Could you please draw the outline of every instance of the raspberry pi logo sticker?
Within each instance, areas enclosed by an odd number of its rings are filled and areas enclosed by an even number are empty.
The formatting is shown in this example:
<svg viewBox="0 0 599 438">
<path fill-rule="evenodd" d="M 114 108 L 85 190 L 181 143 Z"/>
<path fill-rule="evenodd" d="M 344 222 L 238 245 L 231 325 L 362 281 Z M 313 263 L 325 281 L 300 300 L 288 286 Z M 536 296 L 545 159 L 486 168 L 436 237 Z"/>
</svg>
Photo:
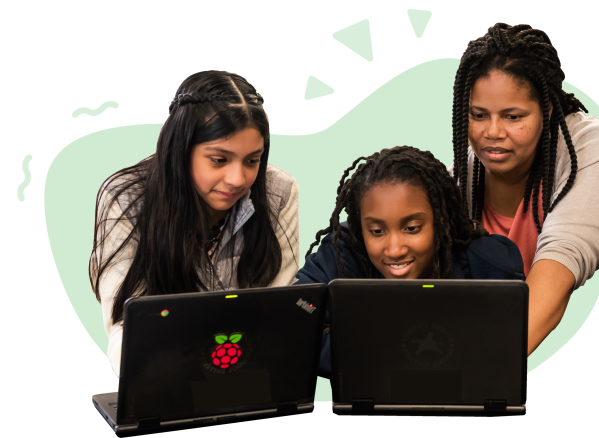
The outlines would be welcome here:
<svg viewBox="0 0 599 438">
<path fill-rule="evenodd" d="M 230 335 L 224 334 L 215 335 L 209 347 L 205 348 L 205 352 L 209 355 L 203 365 L 205 369 L 218 373 L 224 373 L 234 371 L 238 369 L 246 363 L 251 353 L 251 346 L 244 334 L 240 333 L 231 333 Z"/>
</svg>

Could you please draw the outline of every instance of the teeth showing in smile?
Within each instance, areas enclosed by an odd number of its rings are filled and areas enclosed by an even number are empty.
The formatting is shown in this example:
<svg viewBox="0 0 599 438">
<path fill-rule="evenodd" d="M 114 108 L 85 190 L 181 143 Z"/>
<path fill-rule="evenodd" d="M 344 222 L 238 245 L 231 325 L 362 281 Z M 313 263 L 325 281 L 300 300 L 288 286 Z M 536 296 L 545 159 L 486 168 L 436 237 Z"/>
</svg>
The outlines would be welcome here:
<svg viewBox="0 0 599 438">
<path fill-rule="evenodd" d="M 389 264 L 390 267 L 394 269 L 400 269 L 404 268 L 410 264 L 411 262 L 411 261 L 409 262 L 405 262 L 401 264 Z"/>
</svg>

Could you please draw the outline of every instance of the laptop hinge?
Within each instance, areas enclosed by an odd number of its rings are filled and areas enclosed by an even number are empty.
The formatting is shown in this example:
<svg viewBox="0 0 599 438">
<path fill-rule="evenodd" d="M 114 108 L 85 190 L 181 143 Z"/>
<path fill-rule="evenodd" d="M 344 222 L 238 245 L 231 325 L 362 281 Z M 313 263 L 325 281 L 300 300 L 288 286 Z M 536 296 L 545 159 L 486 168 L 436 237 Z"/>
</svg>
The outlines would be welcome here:
<svg viewBox="0 0 599 438">
<path fill-rule="evenodd" d="M 297 401 L 289 401 L 285 402 L 279 402 L 277 405 L 277 413 L 280 414 L 285 414 L 294 413 L 298 411 L 298 405 Z"/>
<path fill-rule="evenodd" d="M 138 419 L 138 429 L 150 429 L 159 428 L 160 426 L 160 418 L 159 416 L 155 416 L 153 417 L 147 417 Z"/>
<path fill-rule="evenodd" d="M 374 411 L 374 399 L 353 399 L 352 402 L 352 411 Z"/>
<path fill-rule="evenodd" d="M 507 401 L 505 400 L 488 399 L 484 401 L 484 411 L 487 412 L 506 412 L 507 406 Z"/>
</svg>

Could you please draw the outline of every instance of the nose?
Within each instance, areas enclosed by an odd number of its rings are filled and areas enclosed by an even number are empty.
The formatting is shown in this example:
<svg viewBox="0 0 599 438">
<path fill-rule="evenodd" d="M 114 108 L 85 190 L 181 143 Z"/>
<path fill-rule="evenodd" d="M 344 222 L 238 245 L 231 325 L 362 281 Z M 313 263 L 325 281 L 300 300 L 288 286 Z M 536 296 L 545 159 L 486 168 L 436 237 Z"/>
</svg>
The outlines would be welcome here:
<svg viewBox="0 0 599 438">
<path fill-rule="evenodd" d="M 390 259 L 397 260 L 404 256 L 408 253 L 409 249 L 405 241 L 405 236 L 400 232 L 392 232 L 388 234 L 387 244 L 384 250 L 384 255 Z"/>
<path fill-rule="evenodd" d="M 240 187 L 244 185 L 246 181 L 244 168 L 242 163 L 232 163 L 227 167 L 226 172 L 223 182 L 229 186 L 236 187 Z"/>
<path fill-rule="evenodd" d="M 504 138 L 505 136 L 505 130 L 502 118 L 493 116 L 490 119 L 487 125 L 485 132 L 486 137 L 491 139 Z"/>
</svg>

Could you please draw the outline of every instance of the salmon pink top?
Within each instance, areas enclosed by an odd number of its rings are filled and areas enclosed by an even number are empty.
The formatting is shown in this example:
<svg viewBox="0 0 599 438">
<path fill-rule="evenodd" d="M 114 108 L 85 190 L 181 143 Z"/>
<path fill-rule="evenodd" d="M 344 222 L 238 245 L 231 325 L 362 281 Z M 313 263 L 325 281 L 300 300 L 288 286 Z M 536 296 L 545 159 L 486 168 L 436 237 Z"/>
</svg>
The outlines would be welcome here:
<svg viewBox="0 0 599 438">
<path fill-rule="evenodd" d="M 485 202 L 484 208 L 482 214 L 482 224 L 484 228 L 488 230 L 490 234 L 498 234 L 507 237 L 517 245 L 521 253 L 524 265 L 524 272 L 527 277 L 533 262 L 537 247 L 537 243 L 539 234 L 536 227 L 533 216 L 532 203 L 532 195 L 527 209 L 524 213 L 524 200 L 522 200 L 514 218 L 510 218 L 502 215 L 497 212 Z M 543 220 L 542 199 L 539 195 L 538 210 L 539 219 L 542 226 Z"/>
</svg>

